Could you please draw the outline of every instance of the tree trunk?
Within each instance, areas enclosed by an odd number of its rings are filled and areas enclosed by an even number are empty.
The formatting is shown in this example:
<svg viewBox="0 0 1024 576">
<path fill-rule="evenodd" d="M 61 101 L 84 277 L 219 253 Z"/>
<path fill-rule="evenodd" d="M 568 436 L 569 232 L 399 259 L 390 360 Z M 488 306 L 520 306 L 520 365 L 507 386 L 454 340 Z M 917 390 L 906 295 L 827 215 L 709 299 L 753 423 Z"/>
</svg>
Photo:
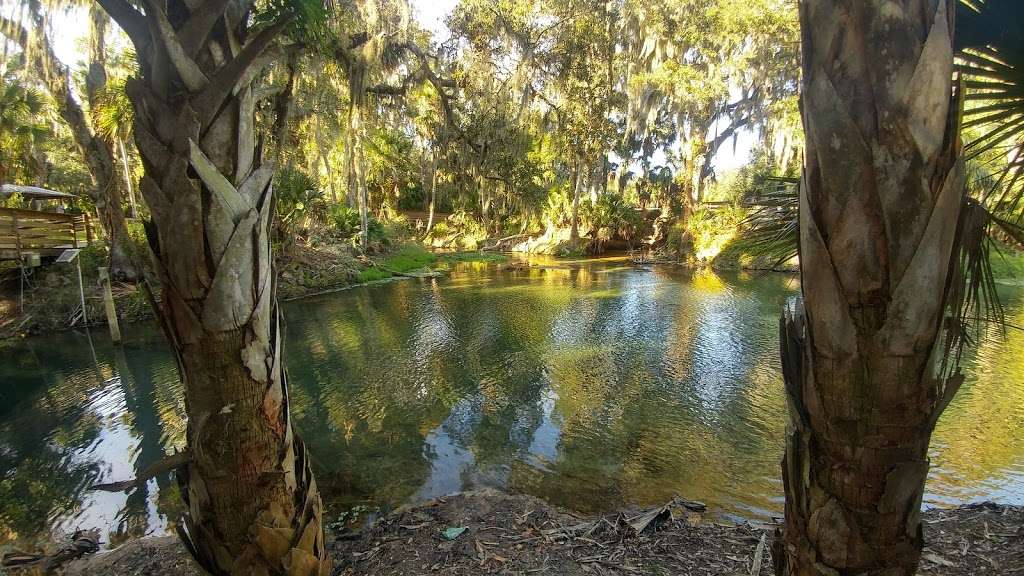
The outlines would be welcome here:
<svg viewBox="0 0 1024 576">
<path fill-rule="evenodd" d="M 369 200 L 365 174 L 366 170 L 363 144 L 365 136 L 365 130 L 363 124 L 363 111 L 358 105 L 349 110 L 350 126 L 350 137 L 351 141 L 349 154 L 351 163 L 350 186 L 354 191 L 360 215 L 361 228 L 360 237 L 360 245 L 363 252 L 367 251 L 368 243 L 368 228 Z"/>
<path fill-rule="evenodd" d="M 369 214 L 370 206 L 368 190 L 366 182 L 366 173 L 365 156 L 362 144 L 362 137 L 360 134 L 355 152 L 356 156 L 355 165 L 356 169 L 355 174 L 358 192 L 361 227 L 361 246 L 364 253 L 367 249 L 369 240 L 369 222 L 368 218 Z"/>
<path fill-rule="evenodd" d="M 431 175 L 430 192 L 428 214 L 428 220 L 425 231 L 425 235 L 429 235 L 434 223 L 436 200 L 436 192 L 438 171 L 437 162 L 437 150 L 433 150 L 430 167 Z"/>
<path fill-rule="evenodd" d="M 490 227 L 491 223 L 490 216 L 491 200 L 489 192 L 486 187 L 485 179 L 481 173 L 482 163 L 474 161 L 472 172 L 473 182 L 475 186 L 480 207 L 481 223 L 486 233 L 490 233 Z"/>
<path fill-rule="evenodd" d="M 579 207 L 581 191 L 582 169 L 581 164 L 577 162 L 574 174 L 574 191 L 572 207 L 570 240 L 574 243 L 579 240 Z"/>
<path fill-rule="evenodd" d="M 113 148 L 111 143 L 99 137 L 87 125 L 82 127 L 83 136 L 88 135 L 89 141 L 86 146 L 85 154 L 90 157 L 87 162 L 94 177 L 97 188 L 93 200 L 102 217 L 103 225 L 108 237 L 110 275 L 114 279 L 134 282 L 139 276 L 133 261 L 126 221 L 122 207 L 121 189 L 118 183 Z M 105 88 L 107 80 L 105 39 L 108 26 L 108 17 L 99 6 L 94 3 L 90 5 L 90 64 L 86 79 L 87 99 L 91 110 L 95 108 L 99 92 Z"/>
<path fill-rule="evenodd" d="M 87 167 L 92 185 L 89 190 L 90 198 L 97 209 L 110 249 L 110 265 L 112 278 L 129 281 L 138 278 L 138 272 L 132 261 L 126 224 L 120 201 L 117 172 L 111 146 L 93 132 L 85 112 L 71 89 L 68 70 L 55 55 L 41 19 L 37 14 L 31 33 L 15 21 L 0 16 L 0 32 L 19 45 L 30 57 L 30 63 L 56 104 L 58 112 L 69 128 L 76 146 Z M 106 74 L 103 62 L 105 18 L 90 10 L 91 33 L 90 38 L 90 69 L 86 76 L 87 96 L 90 100 L 106 81 Z"/>
<path fill-rule="evenodd" d="M 584 182 L 585 190 L 587 192 L 590 201 L 592 205 L 596 205 L 598 199 L 598 195 L 596 183 L 596 166 L 594 162 L 586 163 L 586 178 Z"/>
<path fill-rule="evenodd" d="M 786 498 L 785 540 L 777 543 L 777 572 L 793 576 L 914 575 L 922 548 L 920 507 L 929 465 L 927 450 L 934 424 L 957 390 L 962 377 L 936 373 L 956 230 L 965 191 L 955 102 L 951 104 L 953 4 L 942 0 L 906 0 L 884 3 L 809 0 L 800 4 L 803 33 L 803 109 L 807 150 L 800 209 L 800 251 L 804 308 L 787 311 L 781 322 L 782 361 L 790 414 L 783 470 Z"/>
<path fill-rule="evenodd" d="M 607 153 L 602 155 L 601 166 L 601 175 L 602 179 L 601 186 L 601 193 L 603 197 L 608 195 L 609 180 L 613 177 L 610 168 L 610 162 L 609 164 Z"/>
<path fill-rule="evenodd" d="M 339 202 L 334 176 L 326 155 L 319 116 L 315 116 L 316 139 L 318 159 L 322 166 L 328 181 L 333 205 Z"/>
<path fill-rule="evenodd" d="M 684 172 L 688 195 L 684 202 L 696 207 L 701 205 L 703 201 L 703 180 L 700 168 L 707 152 L 707 145 L 704 135 L 707 131 L 702 128 L 693 130 L 688 146 L 688 154 L 685 160 Z"/>
<path fill-rule="evenodd" d="M 132 219 L 138 219 L 138 214 L 135 200 L 134 191 L 130 169 L 129 160 L 124 142 L 120 137 L 117 141 L 122 161 L 124 178 L 128 193 L 129 206 Z"/>
<path fill-rule="evenodd" d="M 188 420 L 187 440 L 193 458 L 179 478 L 188 512 L 179 533 L 201 566 L 213 575 L 328 575 L 331 569 L 322 531 L 322 506 L 304 446 L 292 429 L 286 373 L 282 357 L 282 331 L 270 245 L 273 167 L 263 163 L 257 143 L 255 83 L 264 53 L 286 23 L 269 24 L 256 33 L 248 29 L 250 4 L 241 1 L 227 2 L 214 10 L 202 3 L 192 12 L 185 1 L 147 2 L 145 16 L 121 0 L 99 0 L 134 41 L 142 74 L 126 87 L 135 110 L 135 138 L 146 171 L 140 187 L 153 217 L 147 232 L 163 290 L 158 315 L 177 360 L 184 387 Z"/>
</svg>

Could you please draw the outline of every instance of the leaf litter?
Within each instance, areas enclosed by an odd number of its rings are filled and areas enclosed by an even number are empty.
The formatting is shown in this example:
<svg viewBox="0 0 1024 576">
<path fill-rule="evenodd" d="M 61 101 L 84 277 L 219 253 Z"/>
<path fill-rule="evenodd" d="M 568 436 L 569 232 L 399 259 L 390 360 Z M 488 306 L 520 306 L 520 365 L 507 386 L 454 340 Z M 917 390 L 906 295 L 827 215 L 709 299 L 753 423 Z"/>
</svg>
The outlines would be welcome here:
<svg viewBox="0 0 1024 576">
<path fill-rule="evenodd" d="M 763 522 L 729 525 L 709 520 L 702 504 L 678 499 L 658 507 L 590 517 L 578 516 L 530 496 L 505 494 L 491 489 L 454 495 L 398 509 L 380 518 L 373 526 L 358 532 L 345 531 L 327 536 L 335 565 L 334 576 L 377 576 L 430 575 L 463 576 L 487 574 L 577 576 L 634 575 L 733 576 L 770 576 L 773 572 L 771 545 L 776 524 Z M 926 545 L 918 576 L 1024 576 L 1024 508 L 986 503 L 947 510 L 929 510 L 923 514 Z M 68 563 L 66 575 L 104 574 L 111 576 L 197 576 L 201 574 L 175 537 L 159 537 L 130 542 L 113 551 Z M 445 540 L 443 531 L 450 528 L 464 528 L 455 539 Z"/>
</svg>

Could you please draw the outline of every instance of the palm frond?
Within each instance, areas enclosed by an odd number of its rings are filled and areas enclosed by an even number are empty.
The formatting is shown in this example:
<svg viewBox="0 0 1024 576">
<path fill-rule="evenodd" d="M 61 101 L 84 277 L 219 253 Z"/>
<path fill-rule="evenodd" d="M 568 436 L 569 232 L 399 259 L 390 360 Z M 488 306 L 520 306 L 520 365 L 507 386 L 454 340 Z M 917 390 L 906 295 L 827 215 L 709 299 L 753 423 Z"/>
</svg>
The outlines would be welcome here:
<svg viewBox="0 0 1024 576">
<path fill-rule="evenodd" d="M 125 80 L 109 81 L 106 86 L 97 94 L 94 106 L 91 112 L 93 123 L 98 133 L 105 138 L 109 140 L 119 139 L 123 141 L 129 140 L 134 120 L 134 110 L 125 90 Z"/>
<path fill-rule="evenodd" d="M 981 186 L 968 185 L 958 223 L 947 292 L 947 311 L 941 372 L 950 376 L 958 371 L 964 348 L 972 344 L 989 324 L 1005 329 L 1005 319 L 992 268 L 992 259 L 1000 254 L 1001 245 L 1012 244 L 1024 249 L 1024 231 L 1021 227 L 1021 201 L 1024 196 L 1024 108 L 1024 4 L 1017 0 L 960 0 L 955 41 L 957 52 L 957 71 L 962 77 L 965 105 L 961 127 L 965 134 L 964 157 L 976 170 L 985 172 L 984 176 L 976 180 Z"/>
<path fill-rule="evenodd" d="M 991 265 L 993 252 L 999 250 L 991 234 L 993 220 L 991 215 L 981 203 L 972 199 L 966 199 L 961 211 L 956 237 L 947 298 L 948 315 L 945 336 L 945 347 L 942 359 L 942 372 L 946 374 L 955 373 L 960 364 L 964 348 L 976 341 L 979 334 L 987 323 L 1002 326 L 1005 318 L 996 290 L 995 280 Z"/>
<path fill-rule="evenodd" d="M 975 136 L 965 141 L 965 153 L 968 160 L 988 158 L 1001 165 L 987 189 L 981 190 L 978 198 L 987 210 L 1007 221 L 1021 222 L 1019 209 L 1024 192 L 1024 136 L 1024 4 L 1018 0 L 961 0 L 958 11 L 955 43 L 958 51 L 957 69 L 964 79 L 966 107 L 962 127 L 969 132 L 974 129 Z"/>
<path fill-rule="evenodd" d="M 769 259 L 772 263 L 770 267 L 774 269 L 797 256 L 799 232 L 798 216 L 799 202 L 799 179 L 791 178 L 768 178 L 758 186 L 757 202 L 756 207 L 741 223 L 741 228 L 744 232 L 741 244 L 756 257 Z"/>
</svg>

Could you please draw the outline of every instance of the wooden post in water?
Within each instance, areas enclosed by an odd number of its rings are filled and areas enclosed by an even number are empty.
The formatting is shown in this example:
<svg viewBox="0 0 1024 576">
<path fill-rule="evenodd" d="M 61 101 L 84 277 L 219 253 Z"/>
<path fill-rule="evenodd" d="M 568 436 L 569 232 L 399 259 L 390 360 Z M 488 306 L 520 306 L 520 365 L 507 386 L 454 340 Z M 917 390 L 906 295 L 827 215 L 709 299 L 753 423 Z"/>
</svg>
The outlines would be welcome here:
<svg viewBox="0 0 1024 576">
<path fill-rule="evenodd" d="M 99 267 L 99 278 L 103 293 L 104 305 L 109 329 L 112 341 L 116 344 L 121 342 L 121 336 L 110 282 L 109 269 L 104 267 Z"/>
</svg>

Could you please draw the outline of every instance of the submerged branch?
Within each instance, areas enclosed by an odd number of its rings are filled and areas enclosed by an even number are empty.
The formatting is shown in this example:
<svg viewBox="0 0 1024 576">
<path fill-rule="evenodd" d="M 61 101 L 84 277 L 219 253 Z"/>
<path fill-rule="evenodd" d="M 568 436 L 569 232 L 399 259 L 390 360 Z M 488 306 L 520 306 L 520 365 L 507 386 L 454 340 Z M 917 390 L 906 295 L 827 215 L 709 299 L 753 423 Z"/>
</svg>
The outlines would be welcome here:
<svg viewBox="0 0 1024 576">
<path fill-rule="evenodd" d="M 109 492 L 122 492 L 142 485 L 152 478 L 178 469 L 188 464 L 191 459 L 191 451 L 187 449 L 185 451 L 176 453 L 165 458 L 147 467 L 134 479 L 110 483 L 104 483 L 91 486 L 90 490 L 104 491 Z"/>
</svg>

